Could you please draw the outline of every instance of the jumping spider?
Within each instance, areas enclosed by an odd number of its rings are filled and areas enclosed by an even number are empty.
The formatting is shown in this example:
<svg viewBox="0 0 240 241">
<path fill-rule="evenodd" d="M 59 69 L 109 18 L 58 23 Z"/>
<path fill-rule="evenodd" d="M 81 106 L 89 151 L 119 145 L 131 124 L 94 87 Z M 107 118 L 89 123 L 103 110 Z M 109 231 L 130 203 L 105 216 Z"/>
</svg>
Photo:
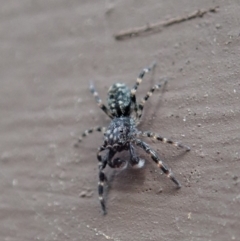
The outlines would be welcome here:
<svg viewBox="0 0 240 241">
<path fill-rule="evenodd" d="M 144 98 L 143 97 L 138 105 L 135 95 L 138 87 L 142 81 L 145 74 L 154 68 L 155 64 L 148 68 L 144 68 L 139 75 L 134 86 L 131 90 L 124 84 L 120 83 L 113 84 L 109 89 L 108 94 L 108 107 L 105 106 L 100 98 L 92 83 L 90 86 L 90 90 L 94 97 L 99 107 L 111 118 L 111 122 L 107 128 L 98 126 L 87 130 L 82 134 L 82 137 L 86 137 L 90 133 L 96 131 L 104 133 L 104 144 L 98 149 L 97 156 L 99 163 L 99 177 L 98 188 L 99 200 L 104 214 L 106 214 L 106 208 L 103 196 L 104 190 L 104 185 L 107 179 L 103 171 L 108 164 L 112 168 L 120 168 L 127 165 L 129 163 L 132 167 L 141 168 L 144 164 L 144 160 L 137 155 L 134 145 L 135 145 L 143 149 L 146 153 L 150 155 L 152 159 L 163 172 L 176 184 L 177 188 L 181 188 L 181 183 L 176 179 L 171 171 L 150 146 L 139 138 L 140 136 L 149 137 L 155 140 L 161 141 L 164 143 L 168 143 L 180 148 L 184 148 L 186 151 L 190 151 L 189 147 L 161 136 L 155 133 L 148 131 L 139 131 L 137 128 L 141 118 L 145 103 L 152 95 L 155 90 L 160 88 L 163 84 L 156 84 L 149 90 Z M 130 160 L 123 160 L 119 158 L 112 159 L 116 153 L 124 150 L 128 150 L 130 153 Z M 102 156 L 100 153 L 106 150 L 106 154 Z M 83 138 L 79 138 L 79 142 L 81 142 Z"/>
</svg>

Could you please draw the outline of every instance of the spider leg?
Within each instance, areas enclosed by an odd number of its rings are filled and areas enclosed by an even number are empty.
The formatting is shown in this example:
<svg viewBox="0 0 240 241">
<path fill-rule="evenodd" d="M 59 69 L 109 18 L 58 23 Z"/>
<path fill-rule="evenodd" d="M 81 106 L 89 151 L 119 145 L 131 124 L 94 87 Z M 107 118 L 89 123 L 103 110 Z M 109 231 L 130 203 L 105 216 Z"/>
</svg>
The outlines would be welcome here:
<svg viewBox="0 0 240 241">
<path fill-rule="evenodd" d="M 156 64 L 155 61 L 150 67 L 146 68 L 143 69 L 139 75 L 137 79 L 135 84 L 131 90 L 131 96 L 130 94 L 131 102 L 132 102 L 134 106 L 134 110 L 136 113 L 137 115 L 138 107 L 138 106 L 136 102 L 136 97 L 135 95 L 138 87 L 141 83 L 146 73 L 150 72 L 151 70 L 155 68 Z"/>
<path fill-rule="evenodd" d="M 150 148 L 150 146 L 141 140 L 139 139 L 136 140 L 136 145 L 143 149 L 144 151 L 150 155 L 152 159 L 163 172 L 163 173 L 167 175 L 167 177 L 171 179 L 177 186 L 178 189 L 179 187 L 180 189 L 181 185 L 177 179 L 174 176 L 172 172 L 166 165 L 163 161 L 161 161 L 156 152 Z"/>
<path fill-rule="evenodd" d="M 94 127 L 86 130 L 82 133 L 81 137 L 78 138 L 78 143 L 82 142 L 82 139 L 95 131 L 102 132 L 103 134 L 106 130 L 106 127 L 102 127 L 98 126 L 96 127 Z"/>
<path fill-rule="evenodd" d="M 144 166 L 145 162 L 145 160 L 140 158 L 136 153 L 134 146 L 131 144 L 130 143 L 130 148 L 129 148 L 131 159 L 130 158 L 130 163 L 133 168 L 142 168 Z"/>
<path fill-rule="evenodd" d="M 140 119 L 142 115 L 143 110 L 146 102 L 152 95 L 156 89 L 159 90 L 162 86 L 166 85 L 167 81 L 167 80 L 163 82 L 164 83 L 160 83 L 155 85 L 149 90 L 144 98 L 142 98 L 140 104 L 138 106 L 138 114 L 137 112 L 138 119 Z"/>
<path fill-rule="evenodd" d="M 104 216 L 105 215 L 107 214 L 105 202 L 103 195 L 104 193 L 104 188 L 106 181 L 107 183 L 107 178 L 104 172 L 103 171 L 105 168 L 107 164 L 111 167 L 111 160 L 113 156 L 114 156 L 116 152 L 110 149 L 110 150 L 104 145 L 98 149 L 97 157 L 99 162 L 99 176 L 98 189 L 99 199 Z M 108 151 L 104 157 L 102 157 L 100 153 L 105 150 L 107 150 Z"/>
<path fill-rule="evenodd" d="M 103 196 L 105 181 L 106 183 L 107 179 L 103 171 L 105 168 L 107 164 L 107 158 L 108 160 L 109 151 L 107 154 L 104 159 L 102 157 L 100 153 L 106 149 L 106 147 L 102 146 L 98 149 L 97 156 L 99 163 L 99 176 L 98 189 L 99 199 L 102 209 L 104 216 L 106 213 L 106 209 L 105 202 Z"/>
<path fill-rule="evenodd" d="M 97 91 L 96 91 L 94 86 L 91 82 L 90 86 L 90 90 L 93 95 L 94 96 L 96 101 L 98 105 L 105 113 L 106 114 L 107 114 L 112 120 L 113 116 L 111 112 L 102 102 L 102 101 L 99 96 Z"/>
<path fill-rule="evenodd" d="M 182 144 L 183 143 L 172 141 L 172 140 L 161 136 L 155 133 L 148 131 L 143 131 L 145 132 L 140 132 L 141 135 L 145 137 L 149 137 L 153 139 L 153 140 L 157 140 L 163 142 L 163 143 L 167 143 L 175 146 L 186 150 L 186 151 L 190 151 L 190 147 L 187 146 Z"/>
</svg>

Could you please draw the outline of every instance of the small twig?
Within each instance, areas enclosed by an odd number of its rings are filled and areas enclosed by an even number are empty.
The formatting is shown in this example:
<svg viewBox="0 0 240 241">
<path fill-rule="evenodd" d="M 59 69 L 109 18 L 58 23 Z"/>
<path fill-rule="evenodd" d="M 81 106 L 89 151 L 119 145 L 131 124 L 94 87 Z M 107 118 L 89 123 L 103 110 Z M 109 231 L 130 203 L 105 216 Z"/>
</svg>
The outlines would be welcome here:
<svg viewBox="0 0 240 241">
<path fill-rule="evenodd" d="M 87 225 L 85 226 L 96 233 L 96 235 L 101 235 L 107 239 L 108 240 L 120 241 L 120 240 L 107 235 L 103 232 L 97 229 L 98 228 L 93 228 L 89 226 L 91 225 Z"/>
<path fill-rule="evenodd" d="M 135 37 L 145 33 L 150 33 L 157 32 L 161 31 L 162 28 L 166 27 L 183 22 L 196 18 L 198 18 L 202 17 L 207 13 L 209 12 L 216 13 L 219 6 L 215 6 L 217 7 L 210 8 L 206 10 L 198 10 L 186 16 L 182 17 L 173 18 L 166 21 L 158 22 L 159 23 L 148 24 L 145 26 L 140 27 L 132 29 L 121 31 L 118 33 L 114 35 L 115 39 L 118 40 L 122 40 L 128 38 Z"/>
</svg>

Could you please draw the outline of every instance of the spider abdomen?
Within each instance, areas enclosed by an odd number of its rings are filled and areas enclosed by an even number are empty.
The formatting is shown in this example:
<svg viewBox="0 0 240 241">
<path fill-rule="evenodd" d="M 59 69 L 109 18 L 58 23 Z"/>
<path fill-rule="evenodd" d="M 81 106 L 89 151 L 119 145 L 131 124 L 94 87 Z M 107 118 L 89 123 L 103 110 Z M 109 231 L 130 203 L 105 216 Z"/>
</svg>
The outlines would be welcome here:
<svg viewBox="0 0 240 241">
<path fill-rule="evenodd" d="M 111 111 L 114 115 L 118 117 L 123 116 L 129 116 L 131 107 L 130 90 L 125 84 L 119 83 L 115 83 L 109 88 L 108 95 L 108 99 L 107 99 L 109 107 Z"/>
</svg>

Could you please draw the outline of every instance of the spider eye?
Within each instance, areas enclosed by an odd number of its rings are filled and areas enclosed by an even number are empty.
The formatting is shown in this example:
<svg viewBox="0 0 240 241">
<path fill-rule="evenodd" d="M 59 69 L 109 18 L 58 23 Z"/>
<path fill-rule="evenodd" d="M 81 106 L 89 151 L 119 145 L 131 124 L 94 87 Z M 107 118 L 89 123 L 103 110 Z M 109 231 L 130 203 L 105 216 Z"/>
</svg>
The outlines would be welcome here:
<svg viewBox="0 0 240 241">
<path fill-rule="evenodd" d="M 118 130 L 120 131 L 118 132 L 123 133 L 123 129 L 122 128 Z"/>
</svg>

